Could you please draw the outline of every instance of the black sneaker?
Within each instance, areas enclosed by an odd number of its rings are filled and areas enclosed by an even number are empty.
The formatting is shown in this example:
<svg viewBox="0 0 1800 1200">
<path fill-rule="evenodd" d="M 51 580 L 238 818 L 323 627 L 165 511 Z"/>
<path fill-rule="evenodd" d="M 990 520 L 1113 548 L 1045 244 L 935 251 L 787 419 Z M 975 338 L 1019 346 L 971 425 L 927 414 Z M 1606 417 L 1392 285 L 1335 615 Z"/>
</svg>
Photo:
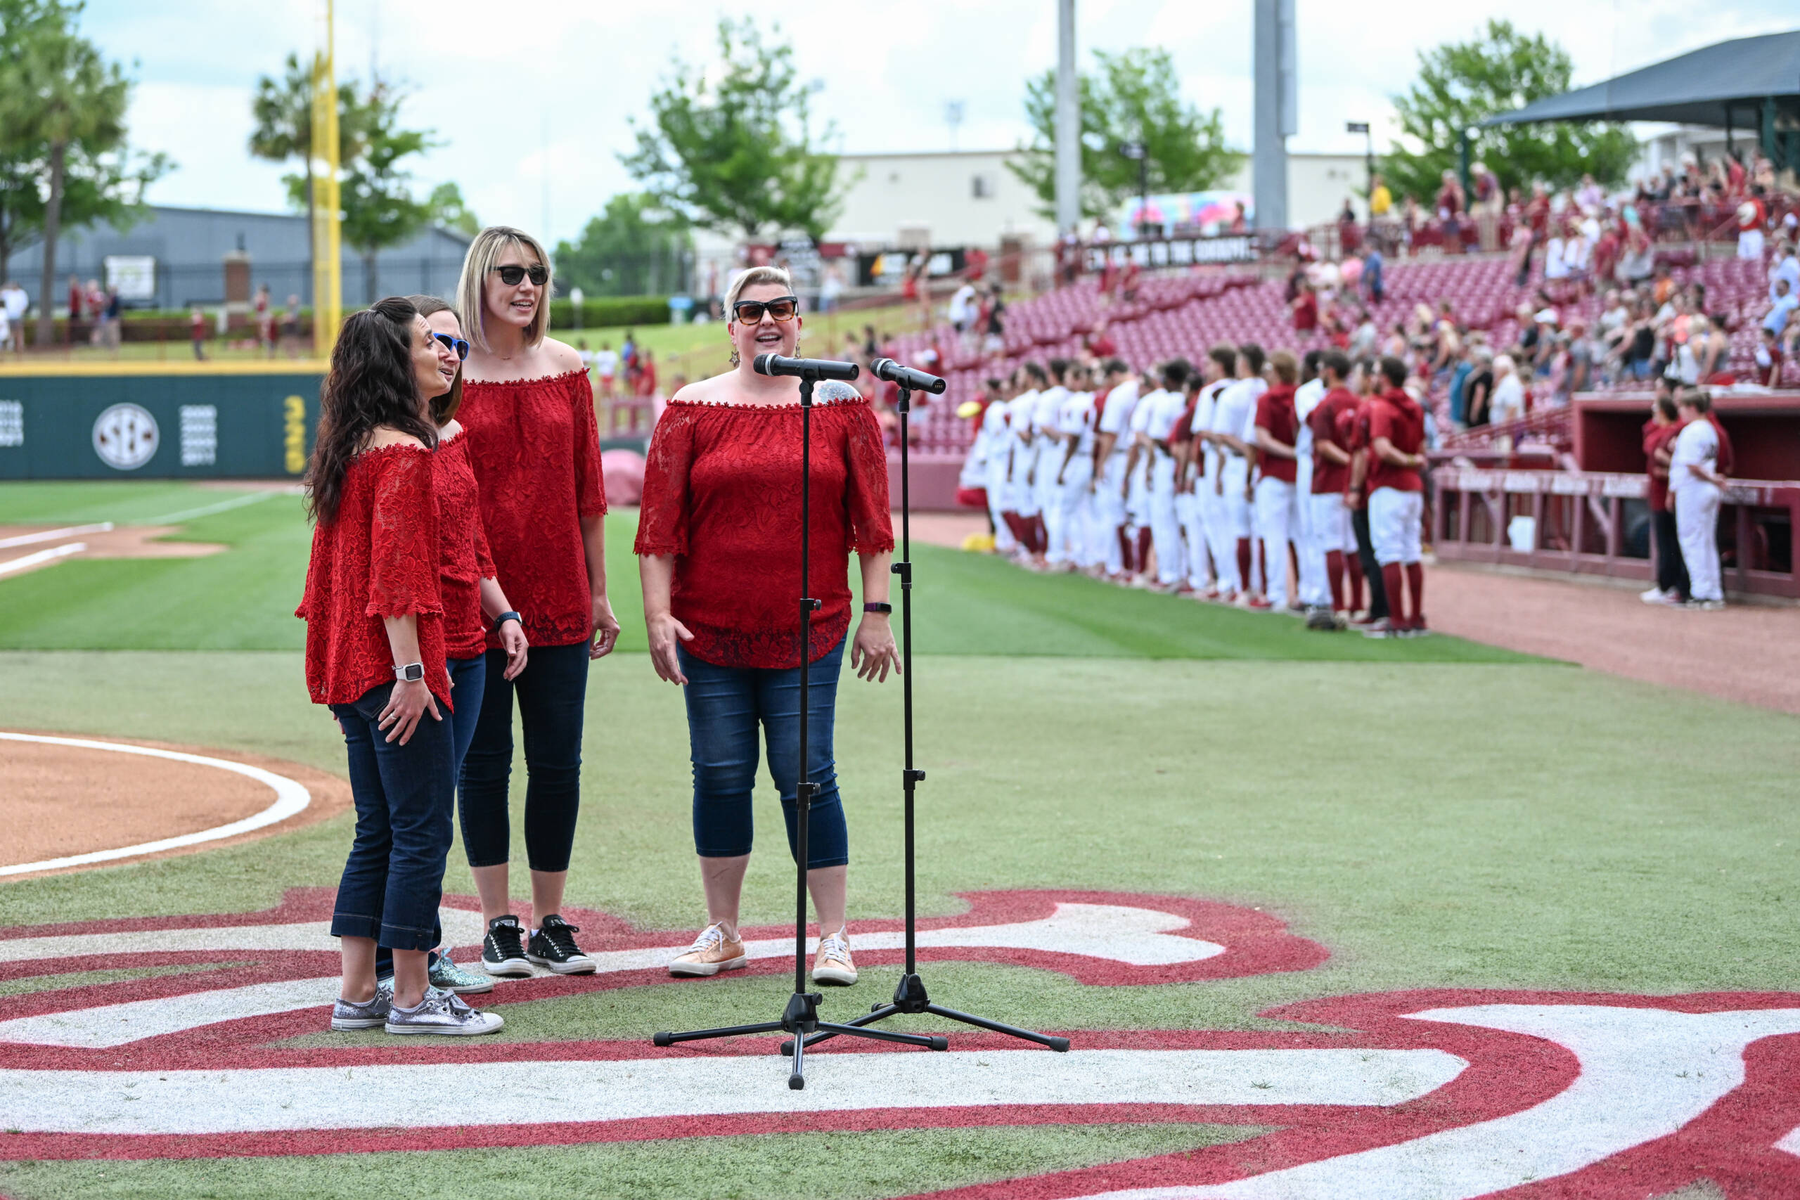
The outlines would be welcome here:
<svg viewBox="0 0 1800 1200">
<path fill-rule="evenodd" d="M 508 914 L 490 921 L 483 946 L 481 968 L 487 975 L 501 977 L 528 977 L 533 974 L 532 967 L 523 950 L 524 927 L 515 915 Z"/>
<path fill-rule="evenodd" d="M 556 913 L 544 917 L 540 928 L 531 934 L 526 955 L 531 962 L 540 964 L 559 974 L 582 974 L 595 972 L 597 964 L 578 947 L 573 936 L 580 929 L 567 923 Z"/>
</svg>

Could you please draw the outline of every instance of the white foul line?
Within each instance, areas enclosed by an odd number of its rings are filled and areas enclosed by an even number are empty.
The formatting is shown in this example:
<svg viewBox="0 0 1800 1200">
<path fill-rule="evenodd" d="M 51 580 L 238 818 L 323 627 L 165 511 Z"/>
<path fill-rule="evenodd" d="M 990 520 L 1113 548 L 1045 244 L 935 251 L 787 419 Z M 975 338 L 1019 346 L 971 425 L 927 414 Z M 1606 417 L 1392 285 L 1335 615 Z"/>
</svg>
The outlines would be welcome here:
<svg viewBox="0 0 1800 1200">
<path fill-rule="evenodd" d="M 27 742 L 125 753 L 214 767 L 251 778 L 270 787 L 276 794 L 276 801 L 258 814 L 226 825 L 151 842 L 30 863 L 0 866 L 0 877 L 129 858 L 236 836 L 283 821 L 305 810 L 312 799 L 307 789 L 296 781 L 257 767 L 215 758 L 155 748 L 90 740 L 0 732 L 0 740 Z"/>
<path fill-rule="evenodd" d="M 0 575 L 24 570 L 63 558 L 86 550 L 86 544 L 81 542 L 74 542 L 38 551 L 15 559 L 0 562 Z"/>
<path fill-rule="evenodd" d="M 0 538 L 0 549 L 10 548 L 99 532 L 110 532 L 115 528 L 112 522 L 103 522 L 49 530 L 43 530 Z"/>
<path fill-rule="evenodd" d="M 261 491 L 243 495 L 202 507 L 181 511 L 152 518 L 136 523 L 147 525 L 164 525 L 176 523 L 180 521 L 223 512 L 260 502 L 278 494 L 274 491 Z"/>
</svg>

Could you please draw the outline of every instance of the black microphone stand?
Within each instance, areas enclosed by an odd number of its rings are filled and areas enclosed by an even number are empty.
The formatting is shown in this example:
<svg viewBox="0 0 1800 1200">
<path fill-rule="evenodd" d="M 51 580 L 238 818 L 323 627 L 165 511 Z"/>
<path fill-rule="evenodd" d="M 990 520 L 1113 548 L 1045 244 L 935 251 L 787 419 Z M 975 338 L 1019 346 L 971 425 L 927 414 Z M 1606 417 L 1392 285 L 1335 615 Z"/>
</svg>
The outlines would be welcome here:
<svg viewBox="0 0 1800 1200">
<path fill-rule="evenodd" d="M 932 1004 L 916 964 L 915 891 L 915 788 L 927 775 L 914 767 L 913 675 L 911 619 L 912 565 L 910 561 L 910 511 L 908 435 L 911 389 L 901 387 L 898 394 L 901 502 L 900 558 L 890 568 L 900 579 L 902 624 L 903 768 L 905 931 L 905 969 L 890 1002 L 873 1006 L 872 1011 L 849 1022 L 850 1029 L 842 1025 L 824 1026 L 806 1038 L 784 1041 L 781 1052 L 794 1055 L 798 1064 L 802 1050 L 841 1033 L 870 1032 L 862 1027 L 899 1015 L 933 1015 L 1038 1044 L 1063 1053 L 1071 1046 L 1067 1038 L 1046 1035 Z"/>
<path fill-rule="evenodd" d="M 816 784 L 810 779 L 808 730 L 810 667 L 810 627 L 813 613 L 822 603 L 806 594 L 810 591 L 810 417 L 816 373 L 800 373 L 801 440 L 800 671 L 798 738 L 800 777 L 796 785 L 796 904 L 794 990 L 779 1021 L 679 1032 L 657 1032 L 652 1043 L 660 1048 L 683 1042 L 781 1031 L 798 1036 L 781 1047 L 794 1058 L 787 1086 L 796 1091 L 805 1088 L 803 1050 L 820 1036 L 842 1034 L 944 1051 L 947 1038 L 865 1029 L 853 1024 L 833 1024 L 817 1019 L 822 994 L 806 991 L 807 866 L 810 807 Z M 909 848 L 909 971 L 910 965 L 910 852 Z"/>
</svg>

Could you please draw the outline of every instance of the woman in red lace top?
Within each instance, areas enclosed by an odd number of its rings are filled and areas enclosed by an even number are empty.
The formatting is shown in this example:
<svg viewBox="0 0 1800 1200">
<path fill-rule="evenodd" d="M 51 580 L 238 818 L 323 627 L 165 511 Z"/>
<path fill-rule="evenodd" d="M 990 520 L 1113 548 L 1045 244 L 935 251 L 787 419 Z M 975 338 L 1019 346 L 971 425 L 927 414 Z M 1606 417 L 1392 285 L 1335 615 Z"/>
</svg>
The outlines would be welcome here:
<svg viewBox="0 0 1800 1200">
<path fill-rule="evenodd" d="M 409 302 L 391 297 L 346 320 L 321 391 L 321 420 L 306 480 L 309 510 L 316 524 L 304 595 L 296 614 L 307 621 L 306 674 L 313 700 L 330 705 L 344 734 L 357 819 L 356 832 L 334 905 L 331 933 L 340 938 L 344 980 L 331 1027 L 344 1030 L 381 1027 L 397 1033 L 479 1034 L 500 1028 L 502 1020 L 427 987 L 427 954 L 437 940 L 437 909 L 451 830 L 454 765 L 450 726 L 441 716 L 452 709 L 451 681 L 446 668 L 444 610 L 438 584 L 439 536 L 432 469 L 436 432 L 430 421 L 426 398 L 446 390 L 430 328 Z M 392 952 L 395 977 L 391 1000 L 377 989 L 377 946 Z"/>
<path fill-rule="evenodd" d="M 763 730 L 792 850 L 796 834 L 795 795 L 800 773 L 798 732 L 801 458 L 798 380 L 754 374 L 750 362 L 757 353 L 794 354 L 802 323 L 788 274 L 760 266 L 740 274 L 726 297 L 735 370 L 686 387 L 669 402 L 649 446 L 637 542 L 651 655 L 660 677 L 684 686 L 694 773 L 693 824 L 708 912 L 708 926 L 670 968 L 673 975 L 709 975 L 747 963 L 738 927 L 739 898 L 752 842 L 751 798 Z M 851 640 L 851 665 L 864 679 L 881 680 L 900 668 L 886 603 L 892 542 L 883 438 L 867 401 L 848 384 L 819 384 L 811 417 L 810 572 L 806 594 L 822 602 L 811 625 L 808 779 L 818 787 L 810 809 L 807 875 L 822 936 L 812 975 L 816 982 L 852 984 L 857 977 L 844 929 L 847 838 L 831 753 L 836 686 L 851 618 L 847 557 L 859 555 L 865 611 Z"/>
<path fill-rule="evenodd" d="M 535 239 L 510 227 L 489 227 L 476 236 L 467 253 L 458 290 L 458 309 L 469 317 L 461 421 L 498 581 L 518 608 L 531 646 L 529 664 L 514 678 L 505 674 L 506 655 L 495 633 L 487 635 L 487 685 L 459 784 L 466 846 L 488 927 L 481 966 L 491 976 L 529 976 L 535 961 L 559 973 L 592 973 L 596 964 L 581 951 L 560 914 L 579 807 L 582 733 L 589 661 L 611 651 L 618 631 L 606 593 L 604 538 L 605 501 L 591 385 L 577 351 L 546 336 L 552 281 L 548 257 Z M 524 822 L 535 928 L 529 934 L 510 907 L 508 790 L 513 757 L 513 708 L 517 696 L 528 774 Z"/>
</svg>

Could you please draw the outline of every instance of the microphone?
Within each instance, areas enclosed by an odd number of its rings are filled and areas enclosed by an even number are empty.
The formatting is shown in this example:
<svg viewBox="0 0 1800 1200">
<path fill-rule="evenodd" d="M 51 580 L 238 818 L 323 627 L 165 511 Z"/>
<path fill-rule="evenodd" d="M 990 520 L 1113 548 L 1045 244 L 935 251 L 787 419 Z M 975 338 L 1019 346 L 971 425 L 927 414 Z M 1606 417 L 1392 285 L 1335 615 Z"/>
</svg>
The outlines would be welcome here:
<svg viewBox="0 0 1800 1200">
<path fill-rule="evenodd" d="M 860 369 L 855 363 L 842 361 L 784 357 L 773 354 L 761 354 L 753 358 L 753 369 L 757 373 L 769 376 L 794 376 L 803 378 L 848 381 L 857 379 Z"/>
<path fill-rule="evenodd" d="M 914 369 L 905 367 L 888 358 L 880 358 L 871 363 L 871 370 L 876 377 L 912 391 L 918 391 L 940 395 L 946 388 L 945 379 Z"/>
</svg>

